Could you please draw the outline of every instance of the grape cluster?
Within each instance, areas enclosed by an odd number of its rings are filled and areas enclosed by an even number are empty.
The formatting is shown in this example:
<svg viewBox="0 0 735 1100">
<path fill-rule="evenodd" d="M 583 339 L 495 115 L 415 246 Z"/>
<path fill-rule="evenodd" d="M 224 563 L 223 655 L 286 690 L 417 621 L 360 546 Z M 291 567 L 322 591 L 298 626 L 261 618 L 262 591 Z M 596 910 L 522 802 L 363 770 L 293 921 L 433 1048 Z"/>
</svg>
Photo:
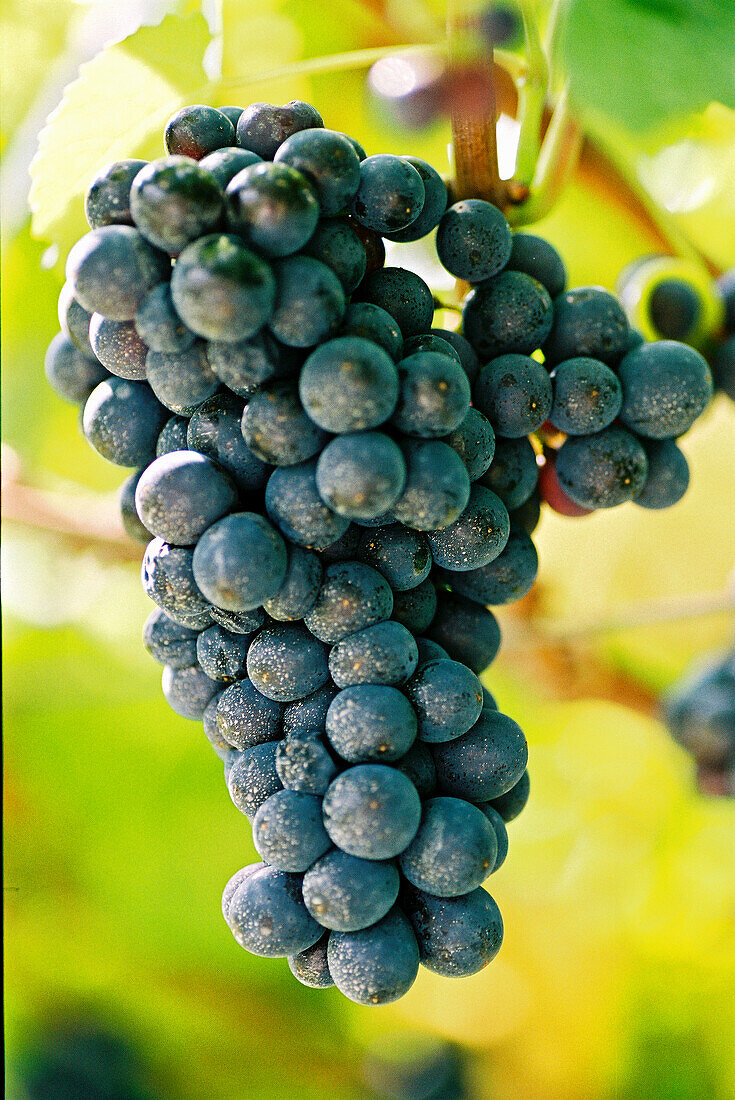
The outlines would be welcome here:
<svg viewBox="0 0 735 1100">
<path fill-rule="evenodd" d="M 70 251 L 60 305 L 62 331 L 49 348 L 46 373 L 59 394 L 83 406 L 84 435 L 104 459 L 134 470 L 121 489 L 121 515 L 130 534 L 146 543 L 141 581 L 157 607 L 144 626 L 144 643 L 163 668 L 163 694 L 176 713 L 198 721 L 223 762 L 230 798 L 251 823 L 261 863 L 239 870 L 224 889 L 223 913 L 239 945 L 258 955 L 287 957 L 296 978 L 313 987 L 333 985 L 360 1004 L 384 1004 L 407 992 L 421 963 L 442 975 L 465 976 L 485 967 L 500 947 L 503 925 L 497 906 L 481 885 L 506 857 L 507 827 L 528 799 L 527 745 L 519 725 L 501 711 L 477 678 L 496 656 L 501 636 L 491 608 L 524 597 L 535 580 L 539 560 L 532 540 L 542 497 L 557 507 L 586 510 L 637 499 L 651 508 L 674 502 L 683 479 L 674 442 L 708 402 L 712 385 L 705 361 L 689 348 L 667 341 L 640 347 L 617 300 L 597 287 L 566 291 L 564 264 L 550 244 L 527 234 L 512 234 L 500 210 L 472 199 L 449 206 L 445 182 L 418 158 L 366 154 L 355 140 L 325 127 L 315 107 L 296 101 L 284 106 L 187 107 L 168 121 L 162 159 L 113 163 L 92 182 L 85 205 L 91 229 Z M 410 269 L 385 265 L 384 240 L 409 243 L 435 231 L 438 258 L 453 275 L 472 284 L 459 332 L 432 328 L 435 304 L 430 287 Z"/>
<path fill-rule="evenodd" d="M 697 667 L 672 689 L 664 699 L 664 717 L 674 739 L 691 753 L 696 763 L 699 786 L 706 793 L 735 798 L 735 648 Z"/>
</svg>

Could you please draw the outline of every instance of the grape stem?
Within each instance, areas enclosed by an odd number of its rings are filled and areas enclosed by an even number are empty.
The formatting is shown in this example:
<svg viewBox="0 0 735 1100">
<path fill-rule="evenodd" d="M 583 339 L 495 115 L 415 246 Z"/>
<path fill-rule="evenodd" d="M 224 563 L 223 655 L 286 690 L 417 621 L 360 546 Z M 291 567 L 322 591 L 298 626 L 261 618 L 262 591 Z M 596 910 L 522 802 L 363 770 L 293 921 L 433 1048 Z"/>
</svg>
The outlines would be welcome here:
<svg viewBox="0 0 735 1100">
<path fill-rule="evenodd" d="M 514 177 L 519 185 L 531 187 L 538 165 L 543 115 L 548 91 L 549 69 L 545 52 L 540 38 L 533 0 L 523 0 L 521 8 L 526 44 L 527 66 L 525 75 L 516 82 L 518 93 L 518 109 L 517 116 L 520 126 L 519 140 Z"/>
</svg>

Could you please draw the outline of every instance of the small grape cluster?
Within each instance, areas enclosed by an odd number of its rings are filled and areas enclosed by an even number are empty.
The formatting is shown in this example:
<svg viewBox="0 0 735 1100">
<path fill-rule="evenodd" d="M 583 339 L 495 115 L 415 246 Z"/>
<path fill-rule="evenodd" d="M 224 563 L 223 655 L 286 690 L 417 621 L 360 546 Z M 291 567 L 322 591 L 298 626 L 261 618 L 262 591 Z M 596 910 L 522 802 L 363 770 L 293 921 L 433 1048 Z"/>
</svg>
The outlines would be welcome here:
<svg viewBox="0 0 735 1100">
<path fill-rule="evenodd" d="M 716 279 L 712 279 L 706 271 L 691 261 L 664 255 L 647 255 L 639 258 L 624 269 L 619 278 L 620 296 L 631 324 L 640 328 L 646 338 L 682 341 L 701 351 L 710 365 L 714 389 L 735 402 L 735 268 L 729 270 Z"/>
<path fill-rule="evenodd" d="M 664 699 L 664 718 L 674 739 L 692 754 L 696 763 L 699 786 L 704 793 L 735 798 L 735 649 L 720 655 L 695 669 L 673 688 Z"/>
<path fill-rule="evenodd" d="M 141 573 L 145 590 L 157 606 L 144 627 L 144 644 L 163 666 L 163 694 L 177 714 L 199 720 L 224 765 L 231 800 L 250 819 L 261 863 L 240 870 L 225 888 L 222 911 L 239 944 L 255 954 L 286 957 L 299 980 L 316 988 L 333 984 L 358 1003 L 383 1004 L 406 993 L 422 964 L 443 975 L 471 975 L 492 960 L 503 938 L 500 912 L 481 884 L 506 858 L 507 828 L 528 799 L 527 744 L 519 725 L 500 711 L 477 677 L 497 654 L 501 634 L 490 607 L 519 599 L 530 590 L 539 564 L 531 533 L 539 519 L 538 439 L 554 436 L 544 469 L 554 469 L 557 499 L 587 509 L 643 498 L 671 503 L 670 462 L 649 457 L 689 426 L 711 395 L 710 371 L 695 351 L 670 342 L 638 347 L 617 300 L 597 288 L 565 291 L 565 269 L 555 249 L 537 237 L 512 233 L 500 210 L 472 199 L 449 206 L 446 185 L 420 158 L 366 154 L 355 140 L 325 127 L 314 107 L 294 101 L 286 106 L 186 107 L 167 123 L 163 159 L 113 163 L 92 182 L 85 205 L 91 229 L 70 251 L 60 304 L 61 328 L 47 355 L 47 376 L 59 394 L 82 405 L 85 437 L 106 460 L 135 469 L 122 488 L 121 505 L 127 530 L 147 544 Z M 415 272 L 385 265 L 384 239 L 403 244 L 435 231 L 438 258 L 452 274 L 474 285 L 463 308 L 464 333 L 432 328 L 435 304 L 431 290 Z"/>
</svg>

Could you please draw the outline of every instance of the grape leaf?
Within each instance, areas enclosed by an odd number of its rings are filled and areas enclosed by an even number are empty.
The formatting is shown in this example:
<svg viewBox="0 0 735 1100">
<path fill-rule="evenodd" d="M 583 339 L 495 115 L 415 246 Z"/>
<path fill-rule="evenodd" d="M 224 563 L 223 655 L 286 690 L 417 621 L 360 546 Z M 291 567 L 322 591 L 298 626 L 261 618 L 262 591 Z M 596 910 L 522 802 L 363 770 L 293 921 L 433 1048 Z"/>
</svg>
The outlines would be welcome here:
<svg viewBox="0 0 735 1100">
<path fill-rule="evenodd" d="M 203 67 L 203 56 L 211 40 L 208 25 L 199 13 L 185 17 L 169 16 L 156 26 L 144 26 L 120 43 L 108 47 L 80 69 L 79 77 L 67 87 L 63 98 L 40 135 L 38 151 L 31 167 L 32 184 L 29 199 L 33 216 L 32 227 L 34 235 L 57 244 L 62 254 L 87 230 L 83 206 L 83 197 L 94 174 L 111 161 L 132 157 L 152 158 L 163 154 L 161 135 L 168 117 L 186 103 L 209 102 L 213 89 Z"/>
<path fill-rule="evenodd" d="M 570 0 L 560 47 L 577 107 L 596 110 L 634 130 L 646 129 L 669 118 L 705 108 L 712 100 L 735 108 L 735 13 L 730 0 Z"/>
</svg>

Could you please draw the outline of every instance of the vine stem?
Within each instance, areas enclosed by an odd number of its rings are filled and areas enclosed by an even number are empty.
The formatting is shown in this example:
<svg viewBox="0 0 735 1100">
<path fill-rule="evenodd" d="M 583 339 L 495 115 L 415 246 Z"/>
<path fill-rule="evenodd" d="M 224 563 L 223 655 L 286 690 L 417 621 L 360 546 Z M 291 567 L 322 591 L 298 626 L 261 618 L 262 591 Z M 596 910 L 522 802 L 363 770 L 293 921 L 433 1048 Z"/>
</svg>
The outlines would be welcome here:
<svg viewBox="0 0 735 1100">
<path fill-rule="evenodd" d="M 457 199 L 472 198 L 487 200 L 502 208 L 506 205 L 507 194 L 499 173 L 497 150 L 496 117 L 496 96 L 493 48 L 480 54 L 472 44 L 469 17 L 461 9 L 461 4 L 449 3 L 447 20 L 448 61 L 450 68 L 459 69 L 470 52 L 474 62 L 482 61 L 483 72 L 487 80 L 487 94 L 481 107 L 471 111 L 464 103 L 452 104 L 450 116 L 455 180 L 455 194 Z"/>
<path fill-rule="evenodd" d="M 539 33 L 533 0 L 523 0 L 521 7 L 526 42 L 527 68 L 526 75 L 517 82 L 518 94 L 518 119 L 520 126 L 519 139 L 514 176 L 517 183 L 530 187 L 535 176 L 539 155 L 542 124 L 548 89 L 549 67 Z"/>
</svg>

